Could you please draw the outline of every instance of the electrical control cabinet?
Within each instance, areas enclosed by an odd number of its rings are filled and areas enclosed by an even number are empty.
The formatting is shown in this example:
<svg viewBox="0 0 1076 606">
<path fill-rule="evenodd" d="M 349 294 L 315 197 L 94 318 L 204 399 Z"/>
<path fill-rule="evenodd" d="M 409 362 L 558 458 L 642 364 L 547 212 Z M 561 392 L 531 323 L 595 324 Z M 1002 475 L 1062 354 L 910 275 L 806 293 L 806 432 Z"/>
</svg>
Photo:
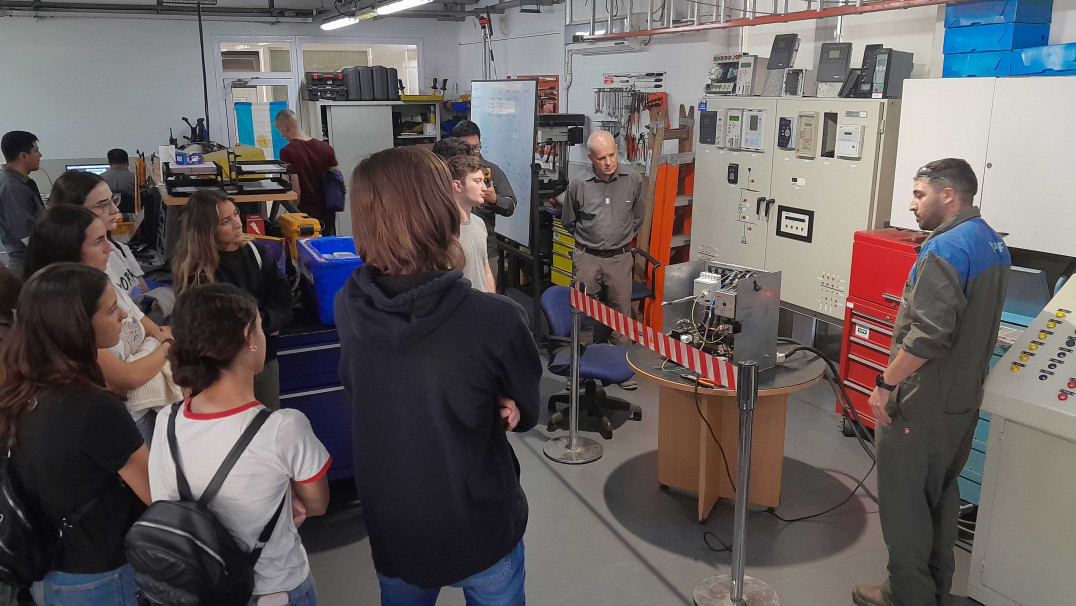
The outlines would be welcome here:
<svg viewBox="0 0 1076 606">
<path fill-rule="evenodd" d="M 735 150 L 740 148 L 742 128 L 743 109 L 728 109 L 725 114 L 725 147 Z"/>
<path fill-rule="evenodd" d="M 761 146 L 757 151 L 745 151 L 745 138 L 736 150 L 700 142 L 696 147 L 696 179 L 691 257 L 783 272 L 782 302 L 831 322 L 843 321 L 854 232 L 881 227 L 890 214 L 900 102 L 894 100 L 762 97 L 754 99 L 707 98 L 707 109 L 713 111 L 738 110 L 742 119 L 762 111 Z M 738 183 L 727 182 L 729 164 L 737 164 Z M 833 124 L 829 134 L 823 132 L 826 124 Z"/>
<path fill-rule="evenodd" d="M 1072 603 L 1073 546 L 1076 542 L 1076 527 L 1071 522 L 1071 506 L 1076 500 L 1076 377 L 1076 281 L 1069 281 L 1016 341 L 987 378 L 982 410 L 992 414 L 967 595 L 988 606 L 1047 605 Z"/>
</svg>

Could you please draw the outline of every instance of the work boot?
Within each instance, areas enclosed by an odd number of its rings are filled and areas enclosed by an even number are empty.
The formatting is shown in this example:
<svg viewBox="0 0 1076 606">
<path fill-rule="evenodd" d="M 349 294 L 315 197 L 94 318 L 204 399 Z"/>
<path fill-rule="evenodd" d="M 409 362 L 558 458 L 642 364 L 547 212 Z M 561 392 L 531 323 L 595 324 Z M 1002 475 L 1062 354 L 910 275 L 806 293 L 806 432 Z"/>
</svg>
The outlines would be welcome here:
<svg viewBox="0 0 1076 606">
<path fill-rule="evenodd" d="M 859 606 L 893 606 L 891 602 L 885 597 L 881 586 L 867 585 L 856 586 L 852 593 L 853 603 Z"/>
<path fill-rule="evenodd" d="M 638 385 L 636 381 L 632 380 L 628 380 L 619 384 L 620 388 L 627 391 L 633 391 L 637 389 Z"/>
</svg>

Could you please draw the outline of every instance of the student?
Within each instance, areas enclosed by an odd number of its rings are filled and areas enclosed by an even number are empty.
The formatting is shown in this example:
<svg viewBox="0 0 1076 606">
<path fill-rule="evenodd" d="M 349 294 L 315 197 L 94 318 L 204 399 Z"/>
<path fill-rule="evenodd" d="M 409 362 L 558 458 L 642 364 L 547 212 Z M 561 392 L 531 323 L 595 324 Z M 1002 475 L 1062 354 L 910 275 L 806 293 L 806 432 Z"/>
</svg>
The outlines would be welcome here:
<svg viewBox="0 0 1076 606">
<path fill-rule="evenodd" d="M 471 283 L 474 288 L 484 292 L 493 292 L 495 283 L 486 253 L 487 232 L 485 223 L 473 215 L 473 209 L 483 204 L 483 194 L 486 190 L 483 171 L 484 165 L 480 159 L 472 155 L 456 155 L 447 160 L 452 179 L 452 191 L 453 199 L 459 209 L 461 217 L 459 240 L 465 255 L 464 275 Z"/>
<path fill-rule="evenodd" d="M 129 170 L 129 155 L 124 149 L 111 149 L 107 153 L 109 169 L 100 175 L 107 184 L 111 191 L 129 198 L 133 205 L 136 186 L 134 173 Z"/>
<path fill-rule="evenodd" d="M 496 215 L 508 217 L 514 213 L 517 203 L 514 191 L 505 173 L 498 165 L 482 156 L 481 132 L 477 124 L 469 120 L 461 120 L 452 130 L 452 136 L 460 138 L 471 146 L 472 153 L 481 159 L 489 172 L 490 185 L 483 196 L 483 204 L 475 209 L 475 213 L 486 223 L 488 234 L 487 251 L 492 266 L 498 262 L 498 251 L 496 245 L 495 227 Z"/>
<path fill-rule="evenodd" d="M 42 211 L 41 196 L 35 181 L 29 177 L 30 173 L 39 169 L 42 156 L 36 136 L 26 131 L 9 131 L 0 140 L 0 147 L 6 163 L 0 174 L 0 240 L 9 256 L 8 265 L 16 274 L 21 273 L 29 236 L 34 222 Z"/>
<path fill-rule="evenodd" d="M 110 234 L 117 228 L 121 218 L 119 207 L 121 194 L 114 192 L 102 177 L 92 173 L 74 170 L 69 170 L 60 175 L 53 184 L 49 199 L 49 207 L 68 205 L 82 206 L 90 210 L 100 219 Z M 110 240 L 113 248 L 106 271 L 117 288 L 126 292 L 131 299 L 136 301 L 150 290 L 144 279 L 144 273 L 128 245 Z"/>
<path fill-rule="evenodd" d="M 459 241 L 459 211 L 452 199 L 452 179 L 445 164 L 429 151 L 408 146 L 379 152 L 362 161 L 351 176 L 350 199 L 355 247 L 366 263 L 353 273 L 335 300 L 335 316 L 342 347 L 340 374 L 351 403 L 356 485 L 364 510 L 384 605 L 433 605 L 442 586 L 461 586 L 471 605 L 524 604 L 523 536 L 529 512 L 507 431 L 528 431 L 538 422 L 541 363 L 522 308 L 505 297 L 473 290 L 458 269 L 464 263 Z"/>
<path fill-rule="evenodd" d="M 256 300 L 247 293 L 230 284 L 213 284 L 190 288 L 178 298 L 173 318 L 178 337 L 170 356 L 177 382 L 195 395 L 184 402 L 175 422 L 176 443 L 193 496 L 202 493 L 241 433 L 263 408 L 254 395 L 254 377 L 262 368 L 267 347 Z M 255 566 L 254 604 L 259 596 L 283 593 L 273 604 L 308 606 L 316 605 L 316 589 L 296 526 L 306 517 L 324 514 L 329 496 L 326 473 L 332 461 L 323 445 L 316 438 L 306 417 L 296 409 L 274 411 L 241 455 L 209 506 L 240 544 L 252 550 L 258 536 L 285 497 L 284 512 L 291 511 L 293 516 L 281 515 Z M 161 439 L 150 456 L 150 484 L 153 500 L 179 500 L 175 466 L 168 440 Z M 157 436 L 167 435 L 170 414 L 158 417 Z"/>
<path fill-rule="evenodd" d="M 107 390 L 104 377 L 96 360 L 98 351 L 117 344 L 126 314 L 118 304 L 116 293 L 103 273 L 83 265 L 60 263 L 45 268 L 27 282 L 19 299 L 16 324 L 0 349 L 0 365 L 6 376 L 0 387 L 0 444 L 11 451 L 10 462 L 30 497 L 38 499 L 53 522 L 64 525 L 59 557 L 52 571 L 31 588 L 37 605 L 60 606 L 91 604 L 135 606 L 137 589 L 124 556 L 124 536 L 134 518 L 132 509 L 150 501 L 147 467 L 148 452 L 133 421 L 118 398 Z"/>
<path fill-rule="evenodd" d="M 119 304 L 125 313 L 120 339 L 111 346 L 98 351 L 98 361 L 108 387 L 118 394 L 126 395 L 126 404 L 148 446 L 152 439 L 153 415 L 156 410 L 178 399 L 181 395 L 172 381 L 166 358 L 172 339 L 171 329 L 159 327 L 146 317 L 124 292 L 113 284 Z M 27 256 L 26 277 L 46 266 L 59 262 L 80 262 L 105 273 L 112 249 L 104 224 L 91 211 L 79 206 L 64 205 L 48 209 L 34 227 Z"/>
<path fill-rule="evenodd" d="M 195 285 L 217 282 L 233 284 L 253 295 L 257 301 L 267 339 L 264 370 L 255 377 L 255 396 L 263 404 L 274 411 L 280 407 L 279 366 L 276 356 L 278 333 L 292 322 L 291 288 L 279 270 L 273 257 L 268 251 L 255 245 L 243 231 L 242 221 L 234 201 L 221 190 L 203 190 L 192 195 L 184 209 L 176 252 L 172 265 L 174 288 L 178 294 Z"/>
</svg>

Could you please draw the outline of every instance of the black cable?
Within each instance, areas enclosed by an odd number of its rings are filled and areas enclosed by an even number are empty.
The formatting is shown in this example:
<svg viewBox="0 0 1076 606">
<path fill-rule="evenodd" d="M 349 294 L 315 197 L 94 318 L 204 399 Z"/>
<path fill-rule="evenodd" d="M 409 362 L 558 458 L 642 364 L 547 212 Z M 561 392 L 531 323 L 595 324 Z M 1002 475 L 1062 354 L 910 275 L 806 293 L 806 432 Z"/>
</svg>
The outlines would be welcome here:
<svg viewBox="0 0 1076 606">
<path fill-rule="evenodd" d="M 727 544 L 714 533 L 710 531 L 705 531 L 703 534 L 703 538 L 706 545 L 709 550 L 716 553 L 729 552 L 731 553 L 732 549 L 730 545 Z M 720 550 L 712 546 L 708 537 L 713 537 L 722 547 Z"/>
<path fill-rule="evenodd" d="M 846 498 L 836 505 L 822 512 L 805 516 L 789 519 L 784 518 L 777 514 L 775 508 L 771 507 L 761 511 L 761 513 L 769 514 L 783 522 L 792 523 L 811 519 L 823 516 L 839 508 L 848 502 L 864 484 L 876 467 L 877 463 L 875 461 L 864 476 L 857 484 Z M 872 500 L 877 501 L 872 495 Z"/>
<path fill-rule="evenodd" d="M 736 484 L 732 477 L 727 457 L 722 445 L 709 422 L 703 414 L 699 402 L 699 385 L 698 381 L 694 381 L 694 402 L 698 413 L 700 417 L 706 425 L 712 438 L 719 448 L 722 458 L 727 477 L 733 490 L 736 491 Z"/>
</svg>

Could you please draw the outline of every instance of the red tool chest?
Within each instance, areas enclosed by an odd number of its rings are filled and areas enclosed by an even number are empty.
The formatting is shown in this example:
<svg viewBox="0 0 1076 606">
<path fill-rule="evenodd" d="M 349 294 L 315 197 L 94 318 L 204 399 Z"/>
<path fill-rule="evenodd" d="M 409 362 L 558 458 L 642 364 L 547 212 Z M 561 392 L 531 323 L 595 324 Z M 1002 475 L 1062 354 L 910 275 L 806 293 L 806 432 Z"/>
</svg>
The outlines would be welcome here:
<svg viewBox="0 0 1076 606">
<path fill-rule="evenodd" d="M 854 239 L 852 264 L 841 348 L 840 374 L 853 405 L 865 426 L 874 428 L 874 419 L 867 401 L 875 386 L 875 377 L 885 370 L 888 363 L 894 325 L 904 286 L 917 257 L 916 247 L 927 237 L 926 233 L 895 228 L 856 232 Z M 836 411 L 841 413 L 839 402 Z"/>
</svg>

